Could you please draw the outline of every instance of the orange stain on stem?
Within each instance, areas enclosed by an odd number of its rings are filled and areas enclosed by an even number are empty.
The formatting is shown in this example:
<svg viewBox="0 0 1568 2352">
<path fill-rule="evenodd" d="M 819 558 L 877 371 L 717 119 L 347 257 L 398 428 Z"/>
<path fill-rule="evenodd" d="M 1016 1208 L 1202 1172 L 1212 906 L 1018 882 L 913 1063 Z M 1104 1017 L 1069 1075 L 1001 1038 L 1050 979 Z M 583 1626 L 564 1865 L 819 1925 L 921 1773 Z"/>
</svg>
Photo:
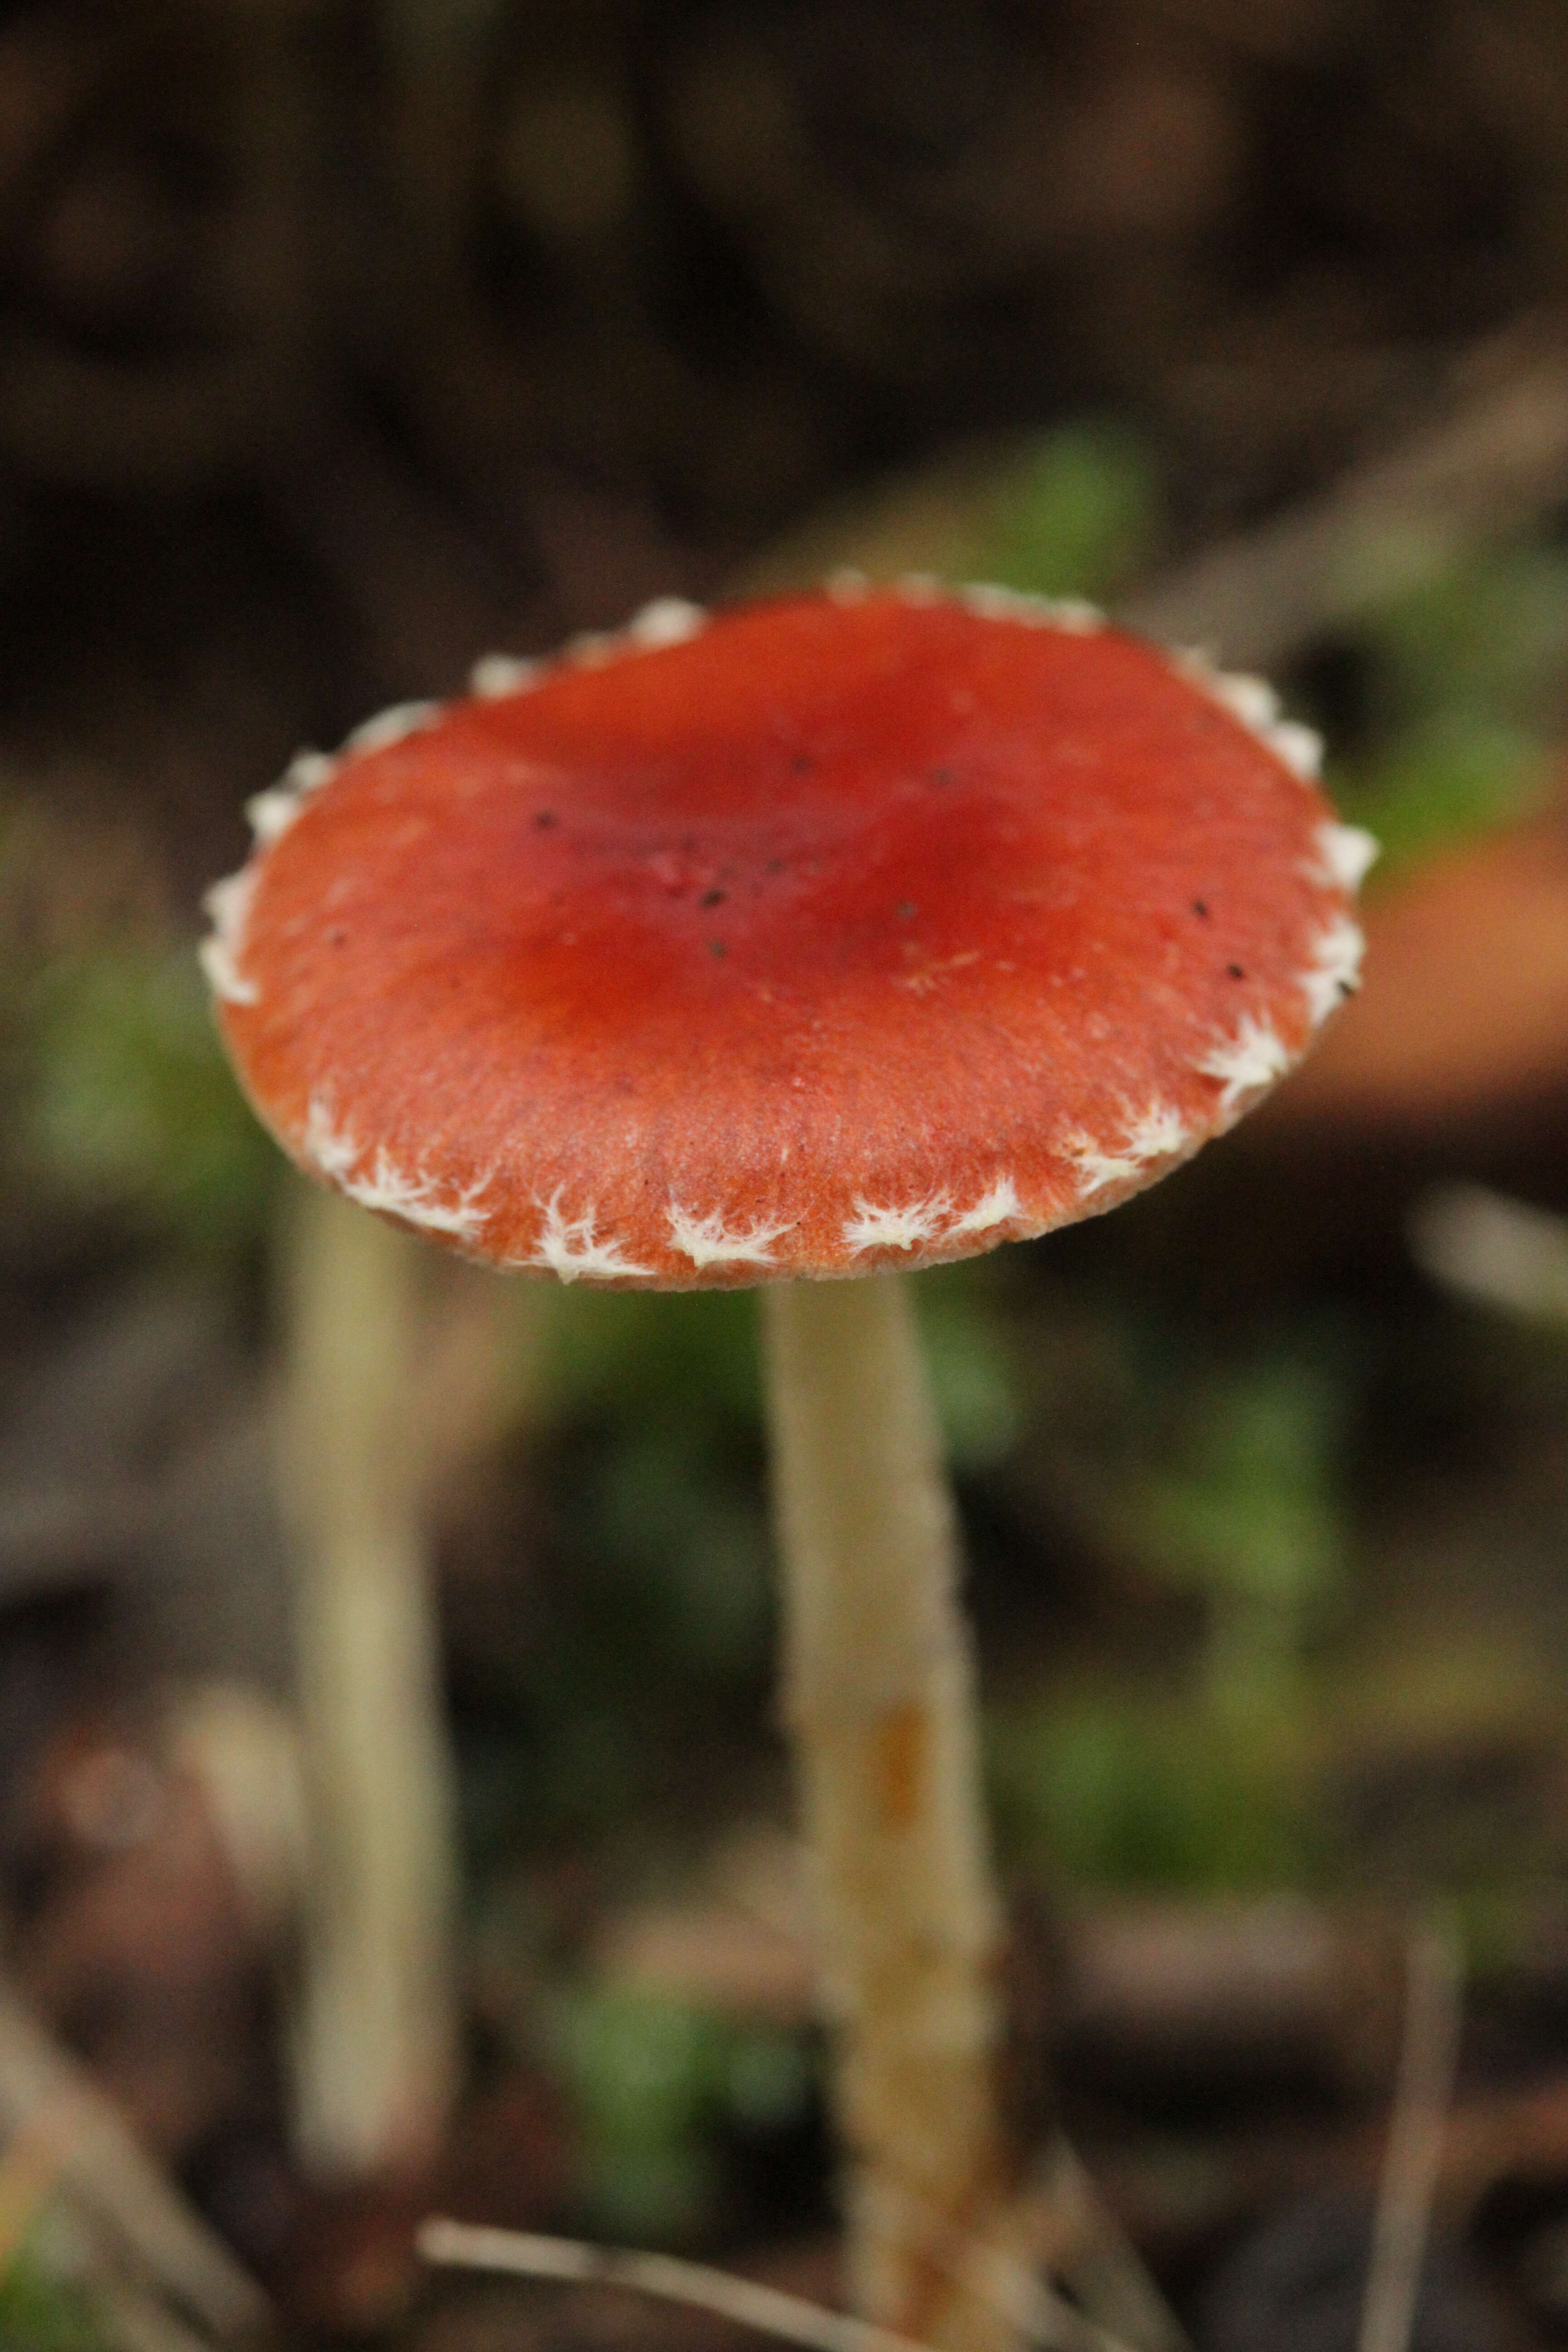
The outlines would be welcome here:
<svg viewBox="0 0 1568 2352">
<path fill-rule="evenodd" d="M 921 1790 L 926 1780 L 930 1741 L 927 1709 L 912 1700 L 895 1706 L 882 1715 L 875 1734 L 873 1766 L 878 1827 L 884 1832 L 896 1833 L 909 1830 L 920 1816 Z"/>
</svg>

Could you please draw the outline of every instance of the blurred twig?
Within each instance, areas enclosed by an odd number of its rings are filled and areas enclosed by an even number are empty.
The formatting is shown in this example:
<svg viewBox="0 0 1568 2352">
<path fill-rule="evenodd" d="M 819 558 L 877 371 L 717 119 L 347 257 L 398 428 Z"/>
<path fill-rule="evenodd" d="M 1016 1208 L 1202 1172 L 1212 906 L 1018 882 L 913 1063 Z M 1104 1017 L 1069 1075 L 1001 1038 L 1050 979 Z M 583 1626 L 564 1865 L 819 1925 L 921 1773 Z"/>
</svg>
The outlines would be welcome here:
<svg viewBox="0 0 1568 2352">
<path fill-rule="evenodd" d="M 1061 2278 L 1102 2334 L 1109 2330 L 1145 2352 L 1183 2352 L 1188 2339 L 1133 2244 L 1066 2137 L 1058 2134 L 1046 2147 L 1025 2202 L 1033 2221 L 1031 2252 L 1042 2268 Z"/>
<path fill-rule="evenodd" d="M 436 2216 L 423 2223 L 416 2239 L 419 2254 L 431 2264 L 624 2289 L 701 2309 L 814 2352 L 925 2352 L 910 2338 L 766 2285 L 677 2258 L 530 2233 L 470 2226 Z"/>
<path fill-rule="evenodd" d="M 209 2338 L 193 2333 L 152 2295 L 120 2278 L 100 2278 L 94 2280 L 94 2303 L 110 2341 L 124 2352 L 209 2352 Z"/>
<path fill-rule="evenodd" d="M 1325 491 L 1249 531 L 1237 534 L 1126 601 L 1118 617 L 1156 640 L 1194 642 L 1217 647 L 1228 664 L 1274 667 L 1322 628 L 1350 620 L 1395 589 L 1425 576 L 1463 545 L 1498 538 L 1531 520 L 1568 495 L 1568 352 L 1557 337 L 1540 327 L 1516 331 L 1471 351 L 1453 373 L 1450 413 L 1389 454 L 1356 467 Z"/>
<path fill-rule="evenodd" d="M 1374 2227 L 1371 2263 L 1358 2339 L 1358 2352 L 1406 2352 L 1413 2327 L 1432 2204 L 1438 2179 L 1458 2050 L 1463 1963 L 1458 1935 L 1450 1918 L 1429 1919 L 1411 1937 L 1405 2026 Z"/>
<path fill-rule="evenodd" d="M 173 2300 L 216 2335 L 224 2337 L 264 2330 L 269 2311 L 262 2292 L 136 2140 L 83 2067 L 55 2043 L 12 1990 L 0 1986 L 0 2121 L 12 2134 L 26 2132 L 31 2147 L 52 2148 L 58 2179 Z"/>
<path fill-rule="evenodd" d="M 0 2280 L 4 2277 L 20 2250 L 37 2214 L 60 2177 L 60 2154 L 53 2134 L 41 2126 L 43 2120 L 35 2111 L 10 2135 L 0 2160 Z"/>
<path fill-rule="evenodd" d="M 620 2288 L 703 2310 L 814 2352 L 926 2352 L 914 2339 L 757 2282 L 667 2255 L 590 2245 L 582 2242 L 468 2225 L 434 2217 L 422 2225 L 416 2243 L 425 2261 L 437 2264 Z M 986 2293 L 998 2297 L 1030 2341 L 1064 2352 L 1130 2352 L 1120 2340 L 1086 2319 L 1014 2263 L 1026 2292 L 1010 2276 L 998 2283 L 988 2263 L 984 2274 Z"/>
<path fill-rule="evenodd" d="M 1410 1245 L 1423 1270 L 1462 1297 L 1538 1321 L 1568 1326 L 1568 1220 L 1474 1183 L 1452 1183 L 1434 1188 L 1418 1201 L 1410 1215 Z"/>
</svg>

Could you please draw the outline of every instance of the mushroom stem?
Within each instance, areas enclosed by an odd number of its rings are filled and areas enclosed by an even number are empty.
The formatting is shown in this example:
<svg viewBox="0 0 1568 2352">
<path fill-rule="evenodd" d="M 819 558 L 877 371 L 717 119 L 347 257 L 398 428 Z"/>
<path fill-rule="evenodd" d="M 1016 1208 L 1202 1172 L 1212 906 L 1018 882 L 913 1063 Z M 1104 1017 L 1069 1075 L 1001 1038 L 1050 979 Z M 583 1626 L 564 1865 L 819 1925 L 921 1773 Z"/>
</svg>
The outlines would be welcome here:
<svg viewBox="0 0 1568 2352">
<path fill-rule="evenodd" d="M 334 1196 L 311 1190 L 296 1199 L 287 1248 L 290 1366 L 283 1408 L 280 1492 L 293 1549 L 301 1744 L 311 1819 L 312 1869 L 294 2053 L 296 2128 L 302 2158 L 323 2179 L 418 2173 L 440 2150 L 457 2084 L 458 2041 L 451 1947 L 456 1902 L 455 1792 L 440 1692 L 434 1610 L 421 1510 L 425 1454 L 410 1390 L 420 1341 L 418 1245 Z"/>
<path fill-rule="evenodd" d="M 763 1294 L 775 1516 L 783 1562 L 785 1721 L 794 1742 L 799 1799 L 812 1868 L 819 1987 L 835 2042 L 833 2098 L 849 2166 L 845 2190 L 851 2294 L 862 2316 L 956 2352 L 995 2347 L 1011 2334 L 988 2305 L 953 2281 L 966 2253 L 995 2226 L 1010 2175 L 997 2082 L 1003 2020 L 996 1982 L 1001 1930 L 981 1793 L 970 1639 L 959 1602 L 957 1529 L 910 1300 L 902 1276 L 774 1285 Z"/>
</svg>

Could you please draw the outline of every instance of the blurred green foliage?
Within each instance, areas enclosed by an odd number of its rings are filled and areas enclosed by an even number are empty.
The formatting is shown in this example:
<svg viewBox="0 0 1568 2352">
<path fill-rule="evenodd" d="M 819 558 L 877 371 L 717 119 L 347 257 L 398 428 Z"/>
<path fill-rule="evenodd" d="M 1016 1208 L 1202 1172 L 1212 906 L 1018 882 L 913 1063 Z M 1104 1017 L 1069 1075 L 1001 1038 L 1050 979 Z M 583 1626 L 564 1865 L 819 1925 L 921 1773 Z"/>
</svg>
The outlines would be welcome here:
<svg viewBox="0 0 1568 2352">
<path fill-rule="evenodd" d="M 1043 435 L 963 448 L 909 473 L 892 477 L 795 529 L 745 571 L 740 588 L 772 593 L 814 585 L 840 566 L 853 567 L 877 582 L 921 572 L 953 581 L 991 582 L 1028 593 L 1108 601 L 1152 564 L 1165 541 L 1166 524 L 1159 470 L 1146 440 L 1132 426 L 1104 417 L 1073 419 Z"/>
<path fill-rule="evenodd" d="M 1198 1892 L 1257 1890 L 1297 1885 L 1321 1866 L 1312 1750 L 1314 1650 L 1346 1592 L 1352 1568 L 1345 1437 L 1358 1391 L 1342 1332 L 1319 1319 L 1278 1330 L 1268 1346 L 1219 1347 L 1100 1288 L 1067 1315 L 1054 1380 L 1032 1400 L 1032 1440 L 1053 1454 L 1080 1530 L 1120 1573 L 1190 1599 L 1194 1616 L 1155 1672 L 1143 1665 L 1114 1678 L 1072 1666 L 1009 1698 L 992 1715 L 988 1751 L 1000 1838 L 1015 1862 L 1080 1887 Z M 1049 1351 L 1049 1328 L 1037 1321 L 1037 1342 Z"/>
<path fill-rule="evenodd" d="M 89 2290 L 76 2279 L 56 2275 L 31 2245 L 25 2245 L 0 2277 L 0 2343 L 10 2352 L 108 2352 L 112 2339 L 100 2319 Z"/>
<path fill-rule="evenodd" d="M 743 1291 L 638 1294 L 575 1288 L 550 1293 L 540 1408 L 553 1426 L 591 1419 L 677 1430 L 689 1427 L 693 1417 L 730 1434 L 756 1428 L 761 1412 L 752 1295 Z"/>
<path fill-rule="evenodd" d="M 1521 731 L 1477 715 L 1450 719 L 1436 715 L 1425 730 L 1404 736 L 1387 751 L 1359 766 L 1334 767 L 1330 782 L 1345 818 L 1372 829 L 1383 845 L 1374 887 L 1380 889 L 1411 871 L 1426 856 L 1529 814 L 1544 801 L 1551 783 L 1551 759 L 1542 745 Z"/>
<path fill-rule="evenodd" d="M 914 1291 L 933 1395 L 949 1461 L 957 1476 L 983 1474 L 1005 1460 L 1019 1439 L 1023 1427 L 1023 1404 L 1011 1331 L 1011 1314 L 1005 1265 L 986 1257 L 922 1274 Z"/>
<path fill-rule="evenodd" d="M 225 1250 L 258 1238 L 280 1159 L 241 1096 L 218 1042 L 205 985 L 188 948 L 138 945 L 54 959 L 26 975 L 20 987 L 9 1156 L 23 1183 L 51 1192 L 74 1207 L 118 1215 L 149 1236 L 199 1250 Z"/>
<path fill-rule="evenodd" d="M 988 1728 L 989 1771 L 999 1843 L 1007 1861 L 1079 1888 L 1218 1894 L 1270 1890 L 1309 1884 L 1317 1868 L 1317 1829 L 1299 1727 L 1287 1717 L 1205 1706 L 1189 1693 L 1144 1690 L 1122 1681 L 1045 1692 L 996 1711 Z"/>
<path fill-rule="evenodd" d="M 616 1431 L 651 1432 L 666 1444 L 699 1428 L 728 1444 L 761 1449 L 762 1401 L 753 1291 L 632 1294 L 576 1289 L 551 1293 L 540 1389 L 542 1413 L 553 1428 L 589 1419 Z M 991 1261 L 978 1260 L 923 1275 L 914 1291 L 932 1386 L 951 1457 L 961 1470 L 998 1459 L 1016 1438 L 1019 1411 L 1005 1335 L 1005 1318 Z"/>
<path fill-rule="evenodd" d="M 799 2126 L 816 2097 L 816 2061 L 809 2036 L 724 2018 L 655 1994 L 622 1990 L 583 1990 L 563 1995 L 555 2005 L 545 2045 L 573 2099 L 582 2141 L 584 2221 L 597 2233 L 643 2242 L 689 2240 L 701 2232 L 721 2198 L 721 2144 L 726 2133 L 750 2137 Z"/>
<path fill-rule="evenodd" d="M 531 1839 L 609 1835 L 647 1811 L 651 1789 L 668 1790 L 693 1717 L 731 1735 L 756 1717 L 772 1648 L 771 1549 L 763 1494 L 753 1302 L 744 1293 L 629 1294 L 528 1285 L 516 1293 L 519 1352 L 530 1358 L 527 1456 L 544 1501 L 548 1568 L 521 1636 L 498 1639 L 481 1710 L 464 1732 L 464 1793 L 469 1836 L 479 1853 L 504 1852 L 523 1822 Z"/>
<path fill-rule="evenodd" d="M 1211 1705 L 1248 1709 L 1287 1704 L 1306 1643 L 1343 1591 L 1348 1572 L 1349 1533 L 1341 1455 L 1349 1386 L 1330 1354 L 1280 1347 L 1260 1360 L 1243 1360 L 1215 1367 L 1184 1395 L 1177 1443 L 1133 1485 L 1123 1526 L 1136 1553 L 1170 1581 L 1201 1593 L 1209 1612 L 1207 1665 Z"/>
<path fill-rule="evenodd" d="M 1131 427 L 1107 420 L 1083 420 L 1061 426 L 1032 446 L 1005 472 L 994 489 L 978 576 L 1023 591 L 1055 596 L 1077 595 L 1105 602 L 1150 565 L 1163 536 L 1163 498 L 1156 467 L 1145 440 Z"/>
<path fill-rule="evenodd" d="M 1548 797 L 1568 714 L 1568 549 L 1529 542 L 1479 551 L 1444 567 L 1370 610 L 1352 645 L 1362 674 L 1347 746 L 1335 757 L 1335 712 L 1322 714 L 1330 733 L 1330 785 L 1345 815 L 1373 829 L 1384 844 L 1379 886 L 1397 878 L 1438 847 L 1525 816 Z"/>
<path fill-rule="evenodd" d="M 1527 728 L 1560 733 L 1563 720 L 1563 692 L 1568 648 L 1568 549 L 1529 541 L 1479 551 L 1439 570 L 1376 613 L 1373 637 L 1383 664 L 1382 690 L 1388 720 L 1395 730 L 1419 727 L 1436 704 L 1454 712 L 1491 713 Z"/>
</svg>

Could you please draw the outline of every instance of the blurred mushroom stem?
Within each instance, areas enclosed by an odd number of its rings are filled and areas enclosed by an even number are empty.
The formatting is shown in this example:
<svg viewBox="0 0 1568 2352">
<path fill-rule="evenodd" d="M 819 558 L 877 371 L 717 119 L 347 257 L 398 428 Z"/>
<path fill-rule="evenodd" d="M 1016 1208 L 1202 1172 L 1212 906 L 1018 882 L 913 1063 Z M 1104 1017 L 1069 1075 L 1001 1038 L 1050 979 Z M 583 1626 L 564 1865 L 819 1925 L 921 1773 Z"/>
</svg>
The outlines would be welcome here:
<svg viewBox="0 0 1568 2352">
<path fill-rule="evenodd" d="M 959 1601 L 956 1527 L 910 1296 L 901 1276 L 779 1284 L 763 1292 L 763 1334 L 784 1589 L 785 1720 L 794 1743 L 802 1823 L 811 1861 L 819 1993 L 835 2042 L 833 2101 L 848 2168 L 845 2194 L 851 2297 L 861 2315 L 954 2352 L 1006 2343 L 1012 2332 L 989 2303 L 954 2281 L 973 2247 L 994 2233 L 1012 2180 L 999 2099 L 1001 1912 L 992 1878 L 980 1780 L 971 1644 Z"/>
<path fill-rule="evenodd" d="M 296 2128 L 301 2159 L 325 2180 L 418 2173 L 441 2147 L 457 2084 L 458 2041 L 452 1945 L 457 1887 L 454 1779 L 443 1716 L 423 1505 L 427 1464 L 416 1370 L 424 1336 L 420 1245 L 346 1202 L 311 1188 L 295 1199 L 284 1248 L 289 1370 L 282 1408 L 280 1486 L 294 1562 L 300 1715 L 313 1856 L 294 2049 Z"/>
</svg>

